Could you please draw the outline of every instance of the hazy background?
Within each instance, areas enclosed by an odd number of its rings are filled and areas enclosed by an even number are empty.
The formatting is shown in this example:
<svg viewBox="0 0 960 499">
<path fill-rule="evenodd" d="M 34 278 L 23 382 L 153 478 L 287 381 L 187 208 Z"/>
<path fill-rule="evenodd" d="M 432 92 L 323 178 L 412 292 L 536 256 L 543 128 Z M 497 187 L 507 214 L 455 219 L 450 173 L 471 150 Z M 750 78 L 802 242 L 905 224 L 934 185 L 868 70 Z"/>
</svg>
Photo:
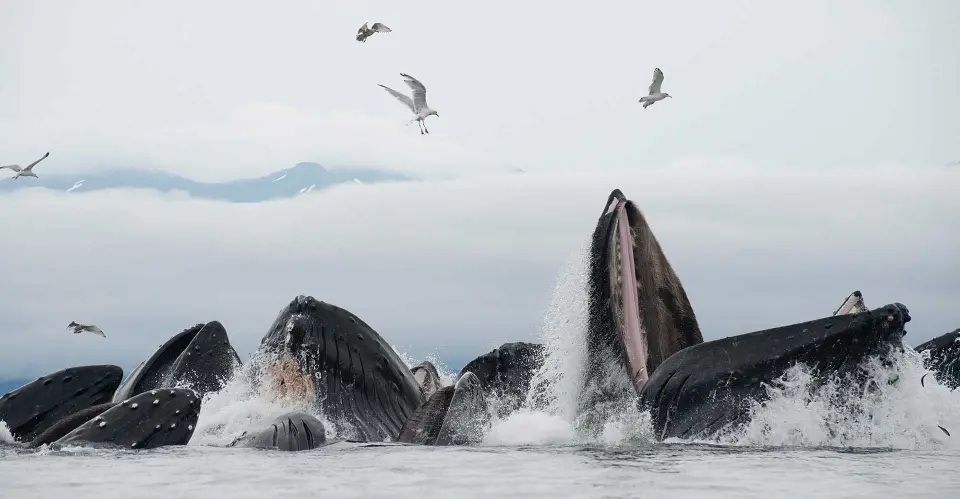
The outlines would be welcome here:
<svg viewBox="0 0 960 499">
<path fill-rule="evenodd" d="M 860 289 L 871 307 L 900 300 L 914 313 L 907 338 L 912 345 L 960 326 L 960 264 L 956 255 L 960 237 L 960 168 L 944 166 L 960 158 L 960 4 L 950 1 L 505 2 L 377 1 L 191 2 L 6 0 L 0 4 L 0 164 L 26 164 L 50 150 L 37 175 L 115 168 L 158 168 L 204 182 L 262 175 L 302 161 L 407 172 L 423 181 L 384 185 L 347 185 L 293 199 L 242 205 L 130 189 L 78 194 L 31 189 L 0 195 L 0 378 L 33 377 L 71 364 L 110 362 L 130 369 L 172 334 L 197 322 L 220 319 L 243 357 L 253 351 L 279 309 L 300 292 L 349 308 L 412 357 L 435 353 L 454 368 L 505 341 L 535 340 L 560 264 L 588 238 L 610 190 L 618 187 L 642 206 L 687 290 L 707 339 L 828 315 L 852 289 Z M 428 120 L 429 136 L 404 125 L 411 113 L 376 84 L 408 92 L 399 73 L 408 72 L 428 86 L 428 103 L 441 114 Z M 655 66 L 665 71 L 663 89 L 675 97 L 644 110 L 639 106 Z M 353 37 L 362 22 L 382 21 L 395 30 L 358 43 Z M 64 333 L 70 320 L 99 324 L 109 338 Z"/>
</svg>

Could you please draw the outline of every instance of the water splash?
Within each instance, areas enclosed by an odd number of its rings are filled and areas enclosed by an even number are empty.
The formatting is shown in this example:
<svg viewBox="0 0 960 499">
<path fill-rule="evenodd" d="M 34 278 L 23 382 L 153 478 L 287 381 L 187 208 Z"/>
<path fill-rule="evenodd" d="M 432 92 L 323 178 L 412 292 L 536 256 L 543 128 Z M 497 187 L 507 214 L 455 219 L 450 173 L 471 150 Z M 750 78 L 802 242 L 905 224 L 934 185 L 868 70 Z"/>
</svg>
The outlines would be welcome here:
<svg viewBox="0 0 960 499">
<path fill-rule="evenodd" d="M 12 444 L 16 442 L 6 423 L 4 421 L 0 421 L 0 443 L 5 443 Z"/>
<path fill-rule="evenodd" d="M 338 429 L 337 425 L 326 419 L 317 406 L 305 401 L 297 401 L 278 397 L 271 390 L 268 367 L 277 360 L 274 356 L 257 352 L 225 385 L 220 391 L 206 394 L 203 399 L 201 412 L 190 445 L 204 445 L 223 446 L 228 445 L 245 432 L 258 430 L 283 413 L 296 410 L 307 412 L 317 417 L 325 425 L 328 439 L 336 438 Z"/>
<path fill-rule="evenodd" d="M 552 298 L 545 313 L 542 333 L 544 348 L 544 357 L 542 365 L 532 376 L 529 392 L 523 404 L 524 408 L 542 411 L 572 422 L 576 415 L 578 399 L 586 354 L 585 346 L 588 315 L 587 288 L 588 290 L 590 239 L 583 241 L 578 249 L 569 255 L 560 269 Z"/>
<path fill-rule="evenodd" d="M 572 443 L 580 440 L 574 424 L 583 368 L 586 357 L 585 342 L 588 313 L 587 290 L 590 240 L 585 240 L 578 249 L 571 253 L 560 268 L 551 301 L 545 314 L 542 332 L 544 351 L 543 363 L 532 375 L 529 390 L 517 411 L 500 418 L 499 407 L 512 403 L 493 396 L 488 400 L 492 425 L 484 443 L 491 445 L 516 445 Z"/>
<path fill-rule="evenodd" d="M 960 429 L 960 392 L 953 392 L 927 375 L 926 386 L 921 386 L 920 378 L 929 371 L 923 367 L 923 356 L 909 348 L 891 357 L 892 365 L 883 365 L 878 358 L 866 359 L 865 367 L 875 389 L 864 392 L 861 387 L 852 386 L 845 378 L 835 377 L 822 384 L 816 383 L 810 369 L 801 365 L 795 366 L 765 388 L 770 400 L 751 403 L 751 422 L 744 427 L 718 436 L 715 442 L 731 445 L 765 446 L 838 447 L 883 447 L 903 449 L 921 449 L 960 448 L 960 440 L 947 436 L 939 427 Z"/>
</svg>

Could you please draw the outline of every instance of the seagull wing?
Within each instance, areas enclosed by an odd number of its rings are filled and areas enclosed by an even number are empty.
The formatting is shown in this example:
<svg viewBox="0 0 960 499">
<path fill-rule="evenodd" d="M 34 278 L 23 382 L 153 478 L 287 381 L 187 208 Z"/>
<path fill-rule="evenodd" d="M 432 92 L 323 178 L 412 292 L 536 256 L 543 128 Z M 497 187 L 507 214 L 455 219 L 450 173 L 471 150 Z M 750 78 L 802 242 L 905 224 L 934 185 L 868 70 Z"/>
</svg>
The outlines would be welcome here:
<svg viewBox="0 0 960 499">
<path fill-rule="evenodd" d="M 410 97 L 383 85 L 378 84 L 399 101 L 411 109 L 412 112 L 416 113 L 417 111 L 414 106 L 414 102 Z"/>
<path fill-rule="evenodd" d="M 15 165 L 12 165 L 0 166 L 0 169 L 8 168 L 15 172 L 19 172 L 18 173 L 22 171 L 19 165 L 13 164 Z"/>
<path fill-rule="evenodd" d="M 401 75 L 405 80 L 405 81 L 412 91 L 412 98 L 414 106 L 414 112 L 417 113 L 424 107 L 426 107 L 426 88 L 422 83 L 413 77 L 407 74 L 401 73 Z"/>
<path fill-rule="evenodd" d="M 371 27 L 371 29 L 377 32 L 383 33 L 392 32 L 390 28 L 383 24 L 379 22 L 375 22 Z"/>
<path fill-rule="evenodd" d="M 663 73 L 659 68 L 655 68 L 653 75 L 653 79 L 649 87 L 649 94 L 653 95 L 654 94 L 660 93 L 661 85 L 663 81 L 664 77 Z"/>
<path fill-rule="evenodd" d="M 43 160 L 48 157 L 50 153 L 48 152 L 42 156 L 42 157 L 30 164 L 26 167 L 22 170 L 26 172 L 32 171 L 33 167 Z"/>
<path fill-rule="evenodd" d="M 106 337 L 102 330 L 98 327 L 94 325 L 86 325 L 81 328 L 84 331 L 90 332 L 97 335 L 104 337 Z"/>
<path fill-rule="evenodd" d="M 363 34 L 364 32 L 368 30 L 368 24 L 365 22 L 362 26 L 358 31 L 357 33 L 359 34 Z"/>
</svg>

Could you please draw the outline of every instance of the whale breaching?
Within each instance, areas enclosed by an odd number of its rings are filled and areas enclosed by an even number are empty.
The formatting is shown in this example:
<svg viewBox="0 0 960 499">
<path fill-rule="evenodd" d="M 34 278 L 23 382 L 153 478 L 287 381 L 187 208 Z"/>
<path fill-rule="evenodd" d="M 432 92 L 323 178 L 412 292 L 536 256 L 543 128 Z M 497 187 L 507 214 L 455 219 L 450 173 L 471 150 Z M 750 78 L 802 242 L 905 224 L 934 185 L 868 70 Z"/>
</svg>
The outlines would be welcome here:
<svg viewBox="0 0 960 499">
<path fill-rule="evenodd" d="M 50 152 L 46 152 L 42 157 L 27 166 L 23 168 L 16 164 L 12 165 L 0 166 L 0 169 L 8 168 L 16 172 L 16 175 L 11 178 L 16 179 L 22 176 L 38 178 L 36 174 L 32 170 L 37 164 L 49 156 Z"/>
<path fill-rule="evenodd" d="M 648 89 L 648 95 L 639 99 L 643 104 L 644 109 L 658 101 L 668 97 L 673 98 L 667 93 L 661 93 L 661 87 L 664 77 L 664 75 L 660 68 L 655 68 L 653 75 L 653 79 Z"/>
<path fill-rule="evenodd" d="M 387 33 L 392 31 L 390 28 L 379 22 L 375 22 L 372 26 L 368 28 L 368 24 L 365 22 L 362 27 L 358 31 L 356 37 L 357 41 L 364 42 L 367 38 L 371 36 L 375 33 Z"/>
<path fill-rule="evenodd" d="M 416 115 L 406 124 L 408 125 L 414 121 L 418 122 L 421 134 L 429 133 L 425 126 L 424 121 L 428 116 L 433 115 L 439 116 L 438 112 L 428 107 L 426 100 L 426 89 L 424 85 L 412 76 L 404 73 L 399 73 L 403 78 L 412 91 L 412 98 L 383 85 L 378 84 L 411 110 Z"/>
<path fill-rule="evenodd" d="M 68 328 L 72 328 L 72 332 L 75 334 L 79 334 L 83 332 L 89 332 L 100 336 L 105 338 L 106 337 L 102 330 L 98 326 L 82 324 L 72 321 L 68 324 Z"/>
</svg>

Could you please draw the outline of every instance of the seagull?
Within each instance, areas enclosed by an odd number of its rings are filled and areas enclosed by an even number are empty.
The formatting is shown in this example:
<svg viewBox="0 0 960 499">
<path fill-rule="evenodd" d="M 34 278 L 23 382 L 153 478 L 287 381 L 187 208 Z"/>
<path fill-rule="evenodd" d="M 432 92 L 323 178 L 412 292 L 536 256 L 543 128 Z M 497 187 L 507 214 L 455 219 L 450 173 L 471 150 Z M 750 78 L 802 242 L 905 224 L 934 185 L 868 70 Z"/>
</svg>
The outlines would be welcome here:
<svg viewBox="0 0 960 499">
<path fill-rule="evenodd" d="M 38 178 L 36 174 L 32 172 L 33 167 L 44 159 L 48 157 L 50 153 L 48 152 L 39 159 L 25 167 L 21 169 L 20 165 L 14 165 L 0 166 L 0 169 L 9 168 L 17 173 L 12 179 L 16 179 L 22 176 L 33 177 Z"/>
<path fill-rule="evenodd" d="M 375 22 L 372 26 L 368 28 L 368 24 L 365 22 L 363 26 L 359 29 L 356 37 L 357 41 L 364 42 L 365 44 L 366 37 L 367 38 L 378 32 L 381 33 L 385 33 L 392 32 L 392 30 L 383 24 L 379 22 Z"/>
<path fill-rule="evenodd" d="M 94 325 L 90 325 L 80 324 L 72 320 L 68 326 L 68 328 L 73 328 L 72 332 L 76 334 L 86 331 L 100 336 L 105 338 L 106 337 L 102 330 L 98 327 Z"/>
<path fill-rule="evenodd" d="M 68 188 L 65 192 L 68 193 L 80 188 L 83 184 L 85 180 L 80 180 L 76 182 L 75 183 L 72 187 Z"/>
<path fill-rule="evenodd" d="M 424 121 L 430 115 L 440 116 L 437 112 L 429 107 L 426 102 L 426 90 L 423 84 L 413 77 L 404 73 L 399 73 L 403 78 L 412 91 L 412 98 L 398 92 L 388 87 L 378 84 L 398 100 L 409 108 L 416 115 L 405 125 L 408 125 L 414 121 L 417 121 L 420 128 L 420 134 L 429 133 L 425 126 Z"/>
<path fill-rule="evenodd" d="M 653 75 L 653 79 L 649 87 L 649 95 L 640 98 L 639 101 L 643 103 L 643 108 L 646 108 L 658 101 L 668 97 L 673 98 L 669 94 L 661 92 L 661 85 L 664 78 L 664 74 L 659 68 L 655 68 Z"/>
</svg>

